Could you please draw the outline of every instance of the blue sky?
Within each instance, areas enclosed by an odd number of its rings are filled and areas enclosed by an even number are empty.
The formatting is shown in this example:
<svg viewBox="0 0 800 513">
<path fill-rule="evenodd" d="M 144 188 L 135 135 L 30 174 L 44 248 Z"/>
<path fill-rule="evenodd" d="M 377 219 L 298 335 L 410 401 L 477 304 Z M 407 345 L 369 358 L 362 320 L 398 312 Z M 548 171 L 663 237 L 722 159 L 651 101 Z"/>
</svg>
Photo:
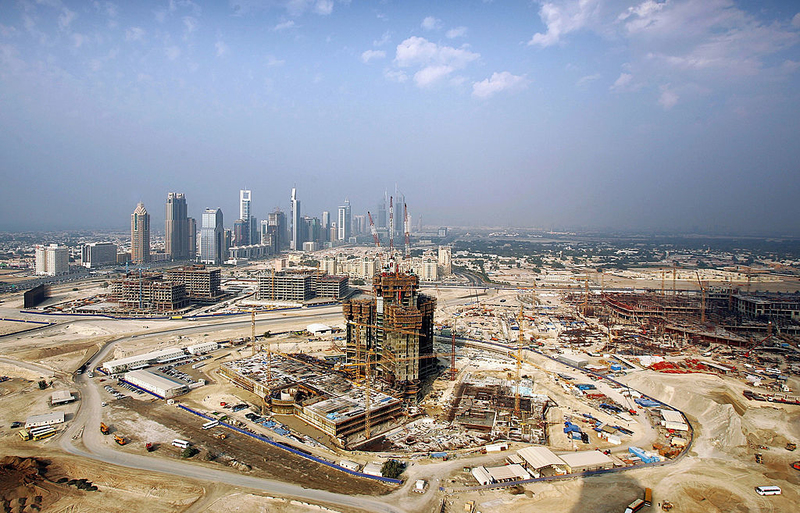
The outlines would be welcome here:
<svg viewBox="0 0 800 513">
<path fill-rule="evenodd" d="M 202 2 L 84 2 L 24 0 L 0 3 L 0 230 L 125 227 L 137 201 L 144 201 L 157 227 L 163 222 L 164 202 L 168 191 L 185 192 L 195 218 L 206 206 L 223 208 L 226 226 L 235 221 L 239 188 L 252 188 L 254 214 L 261 219 L 276 206 L 287 209 L 291 186 L 297 186 L 305 215 L 318 216 L 350 198 L 356 215 L 372 209 L 384 192 L 398 186 L 405 194 L 412 217 L 432 225 L 482 225 L 800 235 L 800 87 L 800 4 L 791 1 L 669 0 L 378 2 L 322 0 Z"/>
</svg>

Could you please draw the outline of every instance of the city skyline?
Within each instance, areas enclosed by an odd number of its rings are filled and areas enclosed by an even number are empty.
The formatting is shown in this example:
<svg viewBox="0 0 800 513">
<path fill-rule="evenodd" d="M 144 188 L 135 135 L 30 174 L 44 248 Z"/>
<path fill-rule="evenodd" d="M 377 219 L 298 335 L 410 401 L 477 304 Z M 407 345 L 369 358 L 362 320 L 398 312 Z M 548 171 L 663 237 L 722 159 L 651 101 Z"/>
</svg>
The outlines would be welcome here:
<svg viewBox="0 0 800 513">
<path fill-rule="evenodd" d="M 244 187 L 254 192 L 253 216 L 263 220 L 275 206 L 290 213 L 287 191 L 296 186 L 309 216 L 334 211 L 345 196 L 359 215 L 376 209 L 382 192 L 396 182 L 408 198 L 408 210 L 427 224 L 778 235 L 800 236 L 800 172 L 800 8 L 793 2 L 607 0 L 510 2 L 402 2 L 275 1 L 201 5 L 191 2 L 91 3 L 56 1 L 7 3 L 0 7 L 0 96 L 0 158 L 4 168 L 0 230 L 115 229 L 140 201 L 159 217 L 166 191 L 183 191 L 197 220 L 206 206 L 237 213 L 236 193 Z M 27 201 L 33 186 L 43 202 L 31 212 Z M 158 230 L 164 219 L 153 216 Z"/>
</svg>

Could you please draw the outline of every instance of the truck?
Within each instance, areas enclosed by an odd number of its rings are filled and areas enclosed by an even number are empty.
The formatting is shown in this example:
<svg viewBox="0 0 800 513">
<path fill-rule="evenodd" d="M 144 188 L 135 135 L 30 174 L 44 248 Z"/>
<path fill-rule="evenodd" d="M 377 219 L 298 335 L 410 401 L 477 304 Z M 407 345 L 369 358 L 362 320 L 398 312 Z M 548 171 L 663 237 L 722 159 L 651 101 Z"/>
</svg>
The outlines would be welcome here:
<svg viewBox="0 0 800 513">
<path fill-rule="evenodd" d="M 625 509 L 625 513 L 634 513 L 640 511 L 645 506 L 645 502 L 641 499 L 637 499 L 628 505 L 629 506 Z"/>
<path fill-rule="evenodd" d="M 108 426 L 102 422 L 100 424 L 100 432 L 104 435 L 108 435 L 110 432 L 110 430 Z"/>
<path fill-rule="evenodd" d="M 122 446 L 126 444 L 127 442 L 124 437 L 115 434 L 114 437 L 115 442 L 119 445 Z"/>
<path fill-rule="evenodd" d="M 650 507 L 652 504 L 652 489 L 650 488 L 645 488 L 644 497 L 643 501 L 646 507 Z"/>
</svg>

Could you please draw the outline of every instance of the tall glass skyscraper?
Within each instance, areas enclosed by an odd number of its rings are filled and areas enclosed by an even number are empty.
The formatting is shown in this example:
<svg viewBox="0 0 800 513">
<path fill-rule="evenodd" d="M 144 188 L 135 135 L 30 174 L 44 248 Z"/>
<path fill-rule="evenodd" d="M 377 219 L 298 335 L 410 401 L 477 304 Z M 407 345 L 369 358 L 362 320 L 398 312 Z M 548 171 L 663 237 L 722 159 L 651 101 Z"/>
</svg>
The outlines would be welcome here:
<svg viewBox="0 0 800 513">
<path fill-rule="evenodd" d="M 302 225 L 302 221 L 300 209 L 300 202 L 297 198 L 296 192 L 296 188 L 292 188 L 291 197 L 291 237 L 290 250 L 301 250 L 303 241 L 301 235 Z"/>
<path fill-rule="evenodd" d="M 189 231 L 189 221 L 187 213 L 187 203 L 184 194 L 179 193 L 169 192 L 166 204 L 165 227 L 165 250 L 171 260 L 185 260 L 190 258 L 189 243 L 190 236 Z"/>
<path fill-rule="evenodd" d="M 226 259 L 225 250 L 225 243 L 223 221 L 223 214 L 221 208 L 213 209 L 207 208 L 202 216 L 201 235 L 201 246 L 200 259 L 202 263 L 217 265 L 221 264 Z"/>
</svg>

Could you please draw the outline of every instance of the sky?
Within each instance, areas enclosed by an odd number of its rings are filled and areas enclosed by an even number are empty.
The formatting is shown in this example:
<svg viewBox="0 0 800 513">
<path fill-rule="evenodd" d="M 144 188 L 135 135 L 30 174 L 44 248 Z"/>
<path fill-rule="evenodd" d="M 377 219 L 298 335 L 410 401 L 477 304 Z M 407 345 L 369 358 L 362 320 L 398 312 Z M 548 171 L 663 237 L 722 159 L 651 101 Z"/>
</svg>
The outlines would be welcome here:
<svg viewBox="0 0 800 513">
<path fill-rule="evenodd" d="M 139 200 L 151 212 L 153 227 L 162 227 L 167 192 L 185 192 L 191 216 L 198 218 L 205 207 L 221 207 L 228 228 L 238 216 L 239 189 L 252 189 L 254 215 L 261 220 L 276 207 L 288 212 L 291 187 L 297 187 L 303 215 L 318 216 L 350 199 L 354 215 L 375 212 L 384 192 L 403 191 L 414 225 L 485 226 L 800 236 L 800 3 L 795 1 L 671 0 L 436 1 L 283 0 L 80 2 L 60 0 L 0 1 L 0 231 L 125 228 Z"/>
</svg>

